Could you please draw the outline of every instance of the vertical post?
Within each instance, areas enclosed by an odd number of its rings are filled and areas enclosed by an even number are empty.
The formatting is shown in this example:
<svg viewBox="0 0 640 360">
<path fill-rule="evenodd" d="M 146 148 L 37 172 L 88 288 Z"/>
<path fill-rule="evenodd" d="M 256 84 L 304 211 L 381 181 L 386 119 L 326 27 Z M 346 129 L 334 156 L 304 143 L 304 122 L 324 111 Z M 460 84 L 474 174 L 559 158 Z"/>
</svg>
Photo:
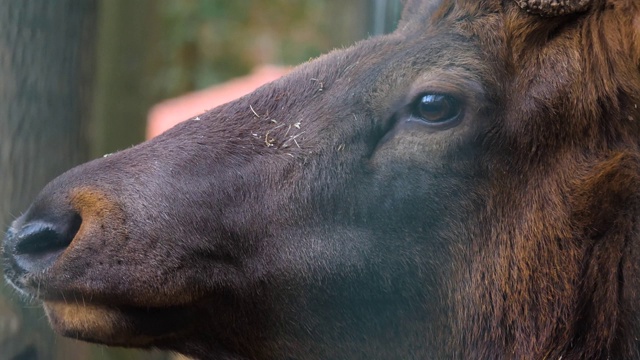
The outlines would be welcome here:
<svg viewBox="0 0 640 360">
<path fill-rule="evenodd" d="M 153 83 L 150 68 L 151 60 L 154 55 L 154 46 L 158 46 L 158 34 L 156 9 L 159 1 L 153 0 L 108 0 L 100 2 L 100 14 L 96 72 L 95 78 L 96 86 L 92 119 L 92 155 L 95 157 L 119 150 L 125 149 L 144 140 L 147 113 L 153 102 L 150 89 Z"/>
<path fill-rule="evenodd" d="M 372 16 L 370 29 L 371 35 L 380 35 L 391 32 L 395 29 L 401 13 L 401 7 L 400 0 L 371 0 L 371 4 L 373 8 L 372 12 Z"/>
<path fill-rule="evenodd" d="M 86 139 L 86 121 L 89 115 L 92 79 L 95 55 L 97 0 L 52 0 L 0 0 L 0 228 L 6 229 L 11 219 L 23 211 L 41 188 L 54 177 L 69 168 L 88 159 L 88 145 Z M 62 353 L 68 359 L 82 357 L 88 346 L 61 340 L 53 335 L 39 307 L 25 308 L 23 304 L 17 305 L 18 298 L 10 288 L 4 284 L 0 289 L 0 359 L 51 359 Z"/>
<path fill-rule="evenodd" d="M 385 30 L 387 0 L 374 0 L 374 7 L 372 23 L 372 35 L 379 35 L 384 34 Z"/>
</svg>

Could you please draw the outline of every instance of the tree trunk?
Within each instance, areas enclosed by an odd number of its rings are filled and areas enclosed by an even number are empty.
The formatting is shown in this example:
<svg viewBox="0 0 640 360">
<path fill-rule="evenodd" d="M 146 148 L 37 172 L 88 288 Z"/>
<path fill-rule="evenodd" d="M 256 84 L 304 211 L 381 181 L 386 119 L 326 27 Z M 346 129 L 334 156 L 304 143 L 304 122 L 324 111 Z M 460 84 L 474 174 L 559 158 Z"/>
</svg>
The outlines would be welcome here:
<svg viewBox="0 0 640 360">
<path fill-rule="evenodd" d="M 61 172 L 87 159 L 88 151 L 84 121 L 89 113 L 91 76 L 94 59 L 96 0 L 0 0 L 0 200 L 0 228 L 6 229 L 12 218 L 20 214 L 44 185 Z M 86 358 L 87 346 L 56 338 L 49 327 L 39 306 L 26 307 L 8 286 L 2 286 L 0 297 L 0 359 L 28 359 L 81 358 Z"/>
<path fill-rule="evenodd" d="M 92 154 L 99 156 L 127 148 L 144 140 L 147 113 L 153 102 L 150 89 L 153 83 L 150 75 L 150 65 L 153 59 L 153 48 L 158 42 L 157 14 L 156 16 L 157 0 L 107 0 L 100 3 L 100 19 L 98 57 L 96 72 L 96 87 L 92 117 Z"/>
</svg>

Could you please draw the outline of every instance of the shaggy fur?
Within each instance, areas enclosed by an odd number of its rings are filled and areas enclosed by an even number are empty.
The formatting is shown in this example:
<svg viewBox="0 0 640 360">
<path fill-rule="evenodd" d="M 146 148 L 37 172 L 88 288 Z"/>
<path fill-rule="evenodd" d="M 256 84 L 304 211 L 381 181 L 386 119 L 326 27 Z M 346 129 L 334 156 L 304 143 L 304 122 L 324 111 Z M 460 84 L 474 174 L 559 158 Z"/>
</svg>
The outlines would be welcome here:
<svg viewBox="0 0 640 360">
<path fill-rule="evenodd" d="M 4 243 L 7 280 L 17 288 L 42 300 L 53 328 L 64 335 L 116 346 L 167 348 L 203 359 L 640 359 L 640 226 L 640 3 L 634 0 L 562 1 L 559 10 L 553 1 L 441 0 L 409 0 L 397 31 L 323 56 L 247 96 L 184 123 L 149 142 L 72 169 L 48 185 L 25 214 L 14 222 Z M 447 95 L 458 114 L 447 121 L 433 122 L 420 103 L 428 95 Z"/>
</svg>

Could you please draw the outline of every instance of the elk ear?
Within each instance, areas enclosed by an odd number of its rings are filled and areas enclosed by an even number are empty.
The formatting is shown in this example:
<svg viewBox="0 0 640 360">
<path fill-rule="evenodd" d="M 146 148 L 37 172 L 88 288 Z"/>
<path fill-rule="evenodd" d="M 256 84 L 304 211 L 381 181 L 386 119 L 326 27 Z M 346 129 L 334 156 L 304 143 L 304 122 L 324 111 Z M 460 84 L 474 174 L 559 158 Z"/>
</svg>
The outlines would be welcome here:
<svg viewBox="0 0 640 360">
<path fill-rule="evenodd" d="M 425 1 L 423 0 L 401 0 L 403 7 L 403 9 L 399 23 L 397 28 L 400 29 L 404 27 L 408 24 L 411 19 L 420 13 L 420 8 Z"/>
<path fill-rule="evenodd" d="M 401 18 L 406 19 L 410 17 L 411 15 L 416 13 L 419 8 L 422 1 L 418 0 L 402 0 L 403 10 Z"/>
<path fill-rule="evenodd" d="M 592 0 L 515 0 L 520 7 L 528 12 L 542 16 L 548 17 L 552 17 L 571 14 L 586 11 L 594 1 Z"/>
</svg>

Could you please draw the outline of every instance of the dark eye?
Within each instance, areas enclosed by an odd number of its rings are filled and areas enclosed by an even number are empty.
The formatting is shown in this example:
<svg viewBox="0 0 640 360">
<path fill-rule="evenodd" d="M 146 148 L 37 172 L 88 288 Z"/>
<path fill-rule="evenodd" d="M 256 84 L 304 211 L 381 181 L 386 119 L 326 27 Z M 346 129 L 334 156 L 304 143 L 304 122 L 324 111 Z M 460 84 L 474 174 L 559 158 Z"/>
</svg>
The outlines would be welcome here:
<svg viewBox="0 0 640 360">
<path fill-rule="evenodd" d="M 460 116 L 461 110 L 461 106 L 458 100 L 449 95 L 439 94 L 424 94 L 419 97 L 414 105 L 413 116 L 428 123 L 437 124 L 447 123 L 456 119 Z"/>
</svg>

